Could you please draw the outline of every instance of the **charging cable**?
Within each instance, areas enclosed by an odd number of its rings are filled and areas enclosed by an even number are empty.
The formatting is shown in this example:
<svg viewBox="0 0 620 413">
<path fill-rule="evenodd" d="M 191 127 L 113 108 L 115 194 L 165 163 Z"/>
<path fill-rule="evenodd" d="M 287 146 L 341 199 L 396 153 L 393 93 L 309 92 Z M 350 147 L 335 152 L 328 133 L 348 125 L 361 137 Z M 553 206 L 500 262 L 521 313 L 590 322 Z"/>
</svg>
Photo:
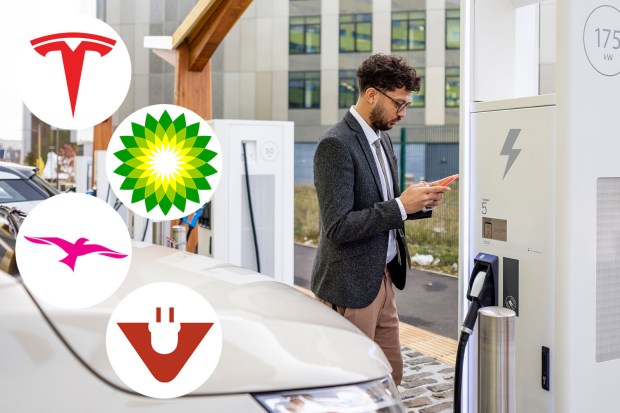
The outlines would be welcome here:
<svg viewBox="0 0 620 413">
<path fill-rule="evenodd" d="M 245 170 L 245 176 L 246 186 L 248 198 L 250 217 L 254 243 L 256 256 L 257 268 L 257 272 L 261 273 L 260 272 L 260 261 L 256 230 L 254 218 L 249 180 L 248 165 L 246 147 L 246 143 L 244 142 L 242 143 L 243 149 L 243 155 Z"/>
<path fill-rule="evenodd" d="M 462 380 L 464 359 L 466 346 L 470 336 L 472 335 L 477 318 L 478 312 L 480 308 L 493 305 L 495 301 L 495 289 L 493 276 L 490 269 L 478 271 L 470 284 L 467 298 L 471 301 L 469 309 L 460 330 L 461 330 L 457 351 L 455 371 L 454 396 L 454 413 L 461 413 L 462 387 Z"/>
</svg>

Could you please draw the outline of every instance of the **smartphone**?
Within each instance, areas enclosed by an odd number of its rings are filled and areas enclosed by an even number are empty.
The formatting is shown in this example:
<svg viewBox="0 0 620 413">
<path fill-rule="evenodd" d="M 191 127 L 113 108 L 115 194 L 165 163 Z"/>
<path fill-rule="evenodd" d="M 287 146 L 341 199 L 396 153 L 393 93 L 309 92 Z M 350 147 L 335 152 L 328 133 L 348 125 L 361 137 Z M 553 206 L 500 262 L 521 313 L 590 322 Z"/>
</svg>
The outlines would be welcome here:
<svg viewBox="0 0 620 413">
<path fill-rule="evenodd" d="M 459 174 L 456 174 L 449 176 L 442 179 L 438 184 L 440 186 L 446 186 L 448 185 L 455 180 L 459 178 Z"/>
</svg>

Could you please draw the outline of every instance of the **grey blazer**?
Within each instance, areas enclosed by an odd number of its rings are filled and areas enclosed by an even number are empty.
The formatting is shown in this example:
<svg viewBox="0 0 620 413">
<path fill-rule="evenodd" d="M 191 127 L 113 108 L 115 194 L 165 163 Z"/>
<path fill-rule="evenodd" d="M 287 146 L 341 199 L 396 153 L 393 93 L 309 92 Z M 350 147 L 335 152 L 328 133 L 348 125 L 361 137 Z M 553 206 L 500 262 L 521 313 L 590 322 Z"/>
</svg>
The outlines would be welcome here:
<svg viewBox="0 0 620 413">
<path fill-rule="evenodd" d="M 379 173 L 368 141 L 359 123 L 348 110 L 343 119 L 326 131 L 319 142 L 314 157 L 314 181 L 317 192 L 320 212 L 320 232 L 319 245 L 312 272 L 311 289 L 320 298 L 340 306 L 351 308 L 362 308 L 368 306 L 376 297 L 379 292 L 387 254 L 389 229 L 397 229 L 398 255 L 389 265 L 393 284 L 400 289 L 404 289 L 409 259 L 404 233 L 404 223 L 396 200 L 383 201 Z M 397 163 L 389 136 L 382 131 L 381 143 L 390 167 L 394 184 L 393 191 L 395 198 L 400 195 L 397 171 Z M 408 215 L 408 220 L 431 217 L 431 212 L 419 213 Z"/>
</svg>

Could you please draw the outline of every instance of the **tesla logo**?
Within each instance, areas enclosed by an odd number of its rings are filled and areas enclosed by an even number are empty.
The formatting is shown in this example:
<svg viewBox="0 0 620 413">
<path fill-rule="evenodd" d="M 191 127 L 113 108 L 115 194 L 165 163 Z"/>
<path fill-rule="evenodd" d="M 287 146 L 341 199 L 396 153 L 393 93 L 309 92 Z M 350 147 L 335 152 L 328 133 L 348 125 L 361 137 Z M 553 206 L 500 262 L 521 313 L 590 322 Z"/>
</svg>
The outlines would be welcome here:
<svg viewBox="0 0 620 413">
<path fill-rule="evenodd" d="M 509 171 L 516 160 L 522 149 L 515 149 L 514 146 L 517 139 L 522 129 L 510 129 L 505 141 L 502 149 L 500 155 L 508 156 L 507 162 L 503 178 L 504 179 Z"/>
<path fill-rule="evenodd" d="M 112 258 L 119 259 L 126 257 L 127 255 L 110 249 L 98 244 L 86 244 L 89 240 L 86 238 L 80 237 L 74 244 L 59 237 L 31 237 L 25 236 L 24 238 L 32 243 L 46 245 L 54 245 L 62 249 L 67 255 L 67 256 L 58 261 L 66 265 L 73 271 L 75 271 L 76 262 L 79 257 L 90 254 L 98 254 Z"/>
<path fill-rule="evenodd" d="M 69 97 L 71 106 L 72 116 L 74 116 L 85 54 L 89 50 L 97 53 L 103 57 L 111 51 L 117 41 L 103 36 L 87 33 L 71 32 L 48 35 L 31 40 L 30 42 L 34 48 L 40 55 L 45 57 L 48 53 L 56 51 L 61 53 Z"/>
<path fill-rule="evenodd" d="M 21 98 L 29 110 L 38 118 L 48 124 L 61 129 L 84 129 L 92 127 L 104 121 L 116 112 L 126 97 L 131 81 L 131 61 L 126 47 L 122 39 L 114 29 L 102 21 L 90 16 L 82 15 L 57 16 L 38 19 L 22 27 L 23 33 L 19 42 L 18 80 Z"/>
<path fill-rule="evenodd" d="M 168 322 L 161 322 L 161 307 L 156 307 L 156 323 L 117 323 L 120 328 L 155 379 L 164 383 L 172 381 L 179 373 L 214 323 L 174 323 L 174 307 L 169 308 L 169 317 Z"/>
</svg>

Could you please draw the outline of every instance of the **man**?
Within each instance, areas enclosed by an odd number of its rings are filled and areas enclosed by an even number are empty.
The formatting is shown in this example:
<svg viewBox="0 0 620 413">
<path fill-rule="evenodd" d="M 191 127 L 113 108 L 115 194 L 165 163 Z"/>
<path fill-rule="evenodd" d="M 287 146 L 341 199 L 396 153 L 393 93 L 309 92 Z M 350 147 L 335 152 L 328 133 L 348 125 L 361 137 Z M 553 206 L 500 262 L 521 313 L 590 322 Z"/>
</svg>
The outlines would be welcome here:
<svg viewBox="0 0 620 413">
<path fill-rule="evenodd" d="M 410 263 L 404 232 L 404 220 L 430 217 L 432 208 L 440 204 L 447 187 L 422 183 L 410 186 L 400 193 L 397 176 L 397 166 L 390 138 L 384 131 L 391 129 L 406 113 L 412 92 L 419 92 L 420 80 L 415 71 L 401 57 L 376 54 L 366 59 L 356 71 L 360 94 L 357 102 L 338 123 L 325 132 L 318 145 L 314 158 L 314 180 L 319 203 L 321 229 L 318 249 L 312 273 L 311 288 L 315 295 L 358 327 L 381 347 L 392 367 L 392 375 L 396 384 L 400 384 L 403 366 L 398 329 L 399 323 L 392 284 L 401 289 L 405 287 L 406 271 Z"/>
</svg>

